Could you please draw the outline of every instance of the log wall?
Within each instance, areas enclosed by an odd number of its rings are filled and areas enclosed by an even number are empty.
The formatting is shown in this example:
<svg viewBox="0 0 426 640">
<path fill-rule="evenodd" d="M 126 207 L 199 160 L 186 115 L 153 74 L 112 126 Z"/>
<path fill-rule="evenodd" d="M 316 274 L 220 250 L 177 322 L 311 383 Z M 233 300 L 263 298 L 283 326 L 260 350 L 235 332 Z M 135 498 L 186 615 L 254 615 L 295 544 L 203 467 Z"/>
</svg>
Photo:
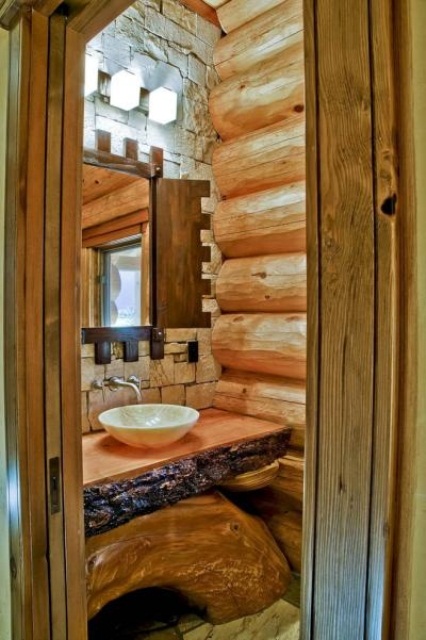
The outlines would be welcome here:
<svg viewBox="0 0 426 640">
<path fill-rule="evenodd" d="M 305 416 L 306 342 L 305 149 L 303 0 L 230 0 L 217 6 L 217 14 L 226 35 L 215 45 L 214 62 L 221 81 L 211 92 L 209 105 L 213 123 L 222 140 L 213 155 L 213 173 L 222 199 L 215 211 L 214 222 L 215 239 L 223 253 L 224 261 L 216 282 L 216 294 L 221 313 L 214 326 L 212 342 L 214 356 L 224 369 L 214 397 L 214 407 L 259 417 L 291 426 L 293 430 L 289 454 L 281 463 L 280 474 L 270 489 L 271 495 L 277 494 L 284 510 L 270 512 L 274 530 L 283 548 L 292 548 L 292 566 L 300 571 L 301 525 Z M 288 518 L 295 526 L 288 527 Z"/>
</svg>

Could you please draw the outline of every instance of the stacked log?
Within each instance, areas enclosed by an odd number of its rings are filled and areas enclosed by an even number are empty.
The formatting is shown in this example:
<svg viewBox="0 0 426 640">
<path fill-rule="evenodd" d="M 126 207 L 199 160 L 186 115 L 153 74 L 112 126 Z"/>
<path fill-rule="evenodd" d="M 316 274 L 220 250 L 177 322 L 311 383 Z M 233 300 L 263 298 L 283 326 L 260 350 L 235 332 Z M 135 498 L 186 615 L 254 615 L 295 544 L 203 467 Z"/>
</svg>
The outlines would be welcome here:
<svg viewBox="0 0 426 640">
<path fill-rule="evenodd" d="M 226 34 L 216 46 L 214 60 L 221 82 L 210 94 L 210 108 L 213 124 L 223 140 L 213 154 L 213 170 L 217 186 L 222 197 L 214 216 L 215 239 L 223 253 L 224 261 L 217 280 L 217 300 L 222 313 L 214 325 L 212 341 L 214 355 L 224 369 L 213 401 L 215 407 L 290 425 L 293 430 L 289 455 L 281 461 L 280 472 L 267 493 L 259 494 L 259 512 L 265 519 L 296 570 L 300 570 L 301 523 L 305 413 L 306 341 L 305 148 L 303 30 L 303 1 L 297 0 L 230 0 L 216 5 L 218 17 Z M 272 506 L 278 502 L 283 506 L 277 510 Z"/>
</svg>

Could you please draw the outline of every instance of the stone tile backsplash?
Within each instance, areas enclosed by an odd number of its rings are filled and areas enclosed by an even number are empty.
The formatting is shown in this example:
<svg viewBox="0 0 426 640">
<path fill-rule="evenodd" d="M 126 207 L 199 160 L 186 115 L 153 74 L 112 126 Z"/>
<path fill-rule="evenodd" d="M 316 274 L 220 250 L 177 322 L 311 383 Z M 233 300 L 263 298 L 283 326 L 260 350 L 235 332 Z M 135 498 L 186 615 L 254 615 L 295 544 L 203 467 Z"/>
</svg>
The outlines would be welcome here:
<svg viewBox="0 0 426 640">
<path fill-rule="evenodd" d="M 140 343 L 139 361 L 131 363 L 124 363 L 120 351 L 116 349 L 109 365 L 96 365 L 94 358 L 94 345 L 84 345 L 82 352 L 81 367 L 82 377 L 82 427 L 84 433 L 101 429 L 97 416 L 106 409 L 136 402 L 136 397 L 131 389 L 122 388 L 114 392 L 106 388 L 102 391 L 92 389 L 93 379 L 104 379 L 115 375 L 126 378 L 135 374 L 141 381 L 142 402 L 179 404 L 201 409 L 211 407 L 216 383 L 220 373 L 220 368 L 211 354 L 211 329 L 174 329 L 166 331 L 165 356 L 163 360 L 153 361 L 148 357 L 148 343 Z M 199 361 L 195 363 L 188 363 L 188 340 L 199 340 Z"/>
</svg>

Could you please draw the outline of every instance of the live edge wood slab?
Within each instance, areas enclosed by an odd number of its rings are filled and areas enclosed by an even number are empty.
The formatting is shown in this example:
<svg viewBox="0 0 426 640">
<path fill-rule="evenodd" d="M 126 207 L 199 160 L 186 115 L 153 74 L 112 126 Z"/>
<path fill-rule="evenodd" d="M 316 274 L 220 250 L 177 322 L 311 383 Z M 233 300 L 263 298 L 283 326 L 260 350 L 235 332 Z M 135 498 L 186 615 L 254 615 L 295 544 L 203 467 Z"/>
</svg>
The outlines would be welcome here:
<svg viewBox="0 0 426 640">
<path fill-rule="evenodd" d="M 118 442 L 103 432 L 83 436 L 83 468 L 85 531 L 88 538 L 124 524 L 135 518 L 204 492 L 220 483 L 225 479 L 266 465 L 285 454 L 291 430 L 266 421 L 215 409 L 208 409 L 200 412 L 200 420 L 191 432 L 180 441 L 167 448 L 155 450 L 133 448 Z"/>
</svg>

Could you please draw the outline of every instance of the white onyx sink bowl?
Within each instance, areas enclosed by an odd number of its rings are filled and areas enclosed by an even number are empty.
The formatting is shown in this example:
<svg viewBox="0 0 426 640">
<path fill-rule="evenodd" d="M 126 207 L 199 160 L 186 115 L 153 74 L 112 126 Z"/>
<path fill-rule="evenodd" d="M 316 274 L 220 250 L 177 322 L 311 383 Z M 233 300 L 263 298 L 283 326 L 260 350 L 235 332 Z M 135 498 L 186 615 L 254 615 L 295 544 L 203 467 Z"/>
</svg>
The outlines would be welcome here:
<svg viewBox="0 0 426 640">
<path fill-rule="evenodd" d="M 110 409 L 101 413 L 97 418 L 108 433 L 118 440 L 131 446 L 155 448 L 164 447 L 182 438 L 195 425 L 199 418 L 199 412 L 189 407 L 167 404 L 142 404 L 138 405 L 129 405 Z"/>
</svg>

